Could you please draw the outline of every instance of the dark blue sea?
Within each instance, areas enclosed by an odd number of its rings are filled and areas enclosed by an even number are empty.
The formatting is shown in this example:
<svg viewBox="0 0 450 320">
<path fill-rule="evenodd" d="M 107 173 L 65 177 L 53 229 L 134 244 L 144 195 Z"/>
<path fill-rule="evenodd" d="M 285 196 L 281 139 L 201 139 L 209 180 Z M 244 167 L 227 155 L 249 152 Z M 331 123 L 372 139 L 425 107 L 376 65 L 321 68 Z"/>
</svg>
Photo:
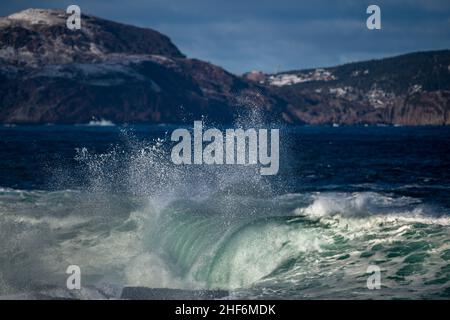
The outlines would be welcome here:
<svg viewBox="0 0 450 320">
<path fill-rule="evenodd" d="M 450 298 L 450 127 L 393 127 L 389 126 L 348 127 L 302 126 L 280 127 L 280 170 L 276 176 L 261 176 L 254 166 L 224 165 L 174 165 L 170 159 L 170 133 L 178 127 L 169 125 L 101 126 L 71 126 L 50 125 L 46 126 L 0 126 L 0 294 L 5 295 L 31 291 L 46 286 L 66 287 L 66 266 L 79 265 L 84 285 L 141 286 L 157 288 L 210 289 L 220 288 L 230 290 L 230 298 L 334 299 Z M 381 288 L 371 290 L 367 287 L 370 265 L 380 269 Z"/>
</svg>

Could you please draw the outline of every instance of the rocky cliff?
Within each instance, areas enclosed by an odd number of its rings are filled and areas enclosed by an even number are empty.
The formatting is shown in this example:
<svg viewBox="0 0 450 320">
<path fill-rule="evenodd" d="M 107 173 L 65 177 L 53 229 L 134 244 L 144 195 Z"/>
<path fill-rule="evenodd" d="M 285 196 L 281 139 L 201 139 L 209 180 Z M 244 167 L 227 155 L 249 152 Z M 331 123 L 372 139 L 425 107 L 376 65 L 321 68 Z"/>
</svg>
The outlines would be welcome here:
<svg viewBox="0 0 450 320">
<path fill-rule="evenodd" d="M 230 123 L 238 117 L 257 110 L 263 121 L 321 124 L 373 124 L 377 123 L 419 125 L 426 124 L 449 124 L 450 96 L 450 50 L 418 53 L 386 59 L 356 63 L 330 68 L 293 71 L 270 75 L 253 72 L 240 77 L 209 63 L 185 57 L 169 38 L 153 30 L 125 25 L 87 15 L 83 16 L 81 30 L 70 30 L 65 26 L 67 16 L 64 11 L 53 10 L 29 9 L 0 19 L 0 123 L 85 123 L 95 119 L 106 119 L 116 123 L 135 122 L 158 123 L 189 123 L 203 116 L 216 123 Z"/>
<path fill-rule="evenodd" d="M 203 116 L 214 122 L 230 122 L 243 110 L 238 100 L 242 97 L 254 97 L 268 110 L 279 104 L 263 86 L 257 85 L 227 72 L 221 68 L 199 60 L 187 59 L 172 43 L 167 37 L 153 30 L 124 25 L 87 15 L 82 17 L 82 29 L 73 31 L 65 27 L 66 13 L 55 10 L 29 9 L 0 19 L 0 123 L 86 123 L 93 119 L 107 119 L 116 123 L 131 122 L 167 123 L 190 122 Z"/>
</svg>

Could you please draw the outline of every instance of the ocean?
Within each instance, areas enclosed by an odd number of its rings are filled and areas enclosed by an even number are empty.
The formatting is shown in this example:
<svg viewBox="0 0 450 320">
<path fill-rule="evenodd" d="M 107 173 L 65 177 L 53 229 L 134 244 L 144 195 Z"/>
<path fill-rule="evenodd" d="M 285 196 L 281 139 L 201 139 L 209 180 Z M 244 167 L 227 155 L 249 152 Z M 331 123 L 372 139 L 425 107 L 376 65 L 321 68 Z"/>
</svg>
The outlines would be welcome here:
<svg viewBox="0 0 450 320">
<path fill-rule="evenodd" d="M 45 126 L 23 126 L 0 126 L 0 295 L 10 295 L 51 286 L 65 288 L 68 265 L 80 266 L 82 286 L 142 286 L 151 288 L 228 289 L 231 298 L 272 299 L 419 299 L 450 298 L 450 127 L 328 126 L 280 126 L 280 166 L 277 176 L 261 176 L 257 167 L 240 165 L 174 165 L 170 159 L 170 133 L 177 127 L 168 125 L 90 126 L 49 125 Z M 381 288 L 370 290 L 367 286 L 370 265 L 380 269 Z"/>
</svg>

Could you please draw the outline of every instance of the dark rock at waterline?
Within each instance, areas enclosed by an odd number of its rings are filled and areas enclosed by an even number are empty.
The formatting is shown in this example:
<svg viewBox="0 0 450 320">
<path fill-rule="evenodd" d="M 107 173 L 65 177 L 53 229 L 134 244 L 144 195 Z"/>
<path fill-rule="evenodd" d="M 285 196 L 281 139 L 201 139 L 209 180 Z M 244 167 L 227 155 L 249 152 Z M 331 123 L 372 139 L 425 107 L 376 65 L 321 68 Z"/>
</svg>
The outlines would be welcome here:
<svg viewBox="0 0 450 320">
<path fill-rule="evenodd" d="M 229 297 L 229 292 L 222 290 L 192 290 L 176 289 L 158 288 L 136 287 L 125 287 L 122 289 L 116 286 L 108 285 L 102 285 L 100 286 L 85 286 L 78 290 L 70 290 L 63 287 L 51 286 L 47 286 L 39 288 L 35 288 L 27 292 L 18 293 L 0 296 L 0 300 L 107 300 L 114 299 L 137 300 L 206 300 L 223 299 Z"/>
<path fill-rule="evenodd" d="M 109 285 L 102 285 L 100 286 L 84 286 L 79 290 L 70 290 L 64 287 L 50 286 L 46 286 L 39 288 L 34 288 L 27 292 L 18 293 L 0 296 L 0 300 L 101 300 L 118 299 L 120 296 L 120 287 Z"/>
<path fill-rule="evenodd" d="M 126 287 L 122 290 L 121 299 L 140 300 L 208 300 L 221 299 L 225 298 L 229 296 L 229 292 L 222 290 L 193 290 L 175 289 L 157 288 L 135 287 Z"/>
</svg>

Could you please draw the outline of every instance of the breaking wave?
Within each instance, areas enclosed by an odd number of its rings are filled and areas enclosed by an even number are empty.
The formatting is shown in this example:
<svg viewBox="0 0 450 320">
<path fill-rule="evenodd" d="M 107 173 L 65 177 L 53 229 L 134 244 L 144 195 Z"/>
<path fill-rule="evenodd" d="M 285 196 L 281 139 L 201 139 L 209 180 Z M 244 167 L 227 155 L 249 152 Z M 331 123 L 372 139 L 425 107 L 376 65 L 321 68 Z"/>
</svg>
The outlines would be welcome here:
<svg viewBox="0 0 450 320">
<path fill-rule="evenodd" d="M 78 148 L 76 158 L 86 182 L 77 190 L 52 191 L 0 189 L 0 290 L 2 294 L 27 290 L 44 285 L 65 285 L 67 265 L 80 265 L 84 284 L 113 283 L 119 285 L 177 288 L 225 288 L 231 290 L 234 298 L 361 298 L 448 297 L 450 282 L 449 212 L 446 208 L 430 205 L 417 198 L 394 195 L 388 192 L 308 192 L 287 194 L 279 191 L 260 175 L 258 168 L 242 166 L 176 166 L 171 163 L 164 137 L 148 142 L 137 139 L 132 132 L 123 132 L 123 143 L 104 153 L 97 153 L 86 148 Z M 382 290 L 369 291 L 366 287 L 368 265 L 378 265 L 382 271 Z"/>
</svg>

